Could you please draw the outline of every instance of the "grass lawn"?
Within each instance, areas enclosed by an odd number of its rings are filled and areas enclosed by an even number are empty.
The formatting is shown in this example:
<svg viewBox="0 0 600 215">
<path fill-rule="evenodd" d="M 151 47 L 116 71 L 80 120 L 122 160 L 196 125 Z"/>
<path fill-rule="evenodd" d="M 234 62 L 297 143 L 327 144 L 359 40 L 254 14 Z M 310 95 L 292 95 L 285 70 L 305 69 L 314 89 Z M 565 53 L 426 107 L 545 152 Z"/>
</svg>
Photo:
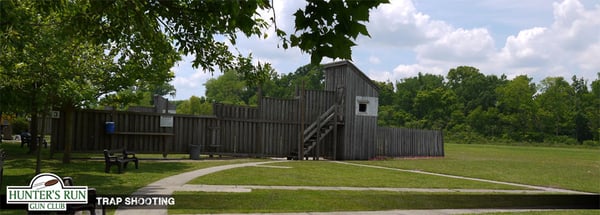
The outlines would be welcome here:
<svg viewBox="0 0 600 215">
<path fill-rule="evenodd" d="M 594 149 L 481 145 L 446 144 L 446 157 L 430 159 L 401 159 L 377 161 L 352 161 L 357 163 L 427 171 L 528 184 L 556 187 L 592 192 L 600 192 L 600 150 Z M 514 196 L 499 194 L 490 195 L 482 194 L 437 194 L 351 191 L 318 191 L 300 190 L 296 191 L 276 190 L 255 190 L 249 193 L 176 192 L 177 205 L 169 209 L 169 213 L 242 213 L 320 211 L 356 211 L 404 209 L 485 207 L 494 207 L 494 205 L 481 205 L 481 203 L 497 202 L 504 204 L 498 206 L 515 206 L 523 201 L 515 201 Z M 453 179 L 345 165 L 327 162 L 296 162 L 273 163 L 268 166 L 287 166 L 292 168 L 247 167 L 220 172 L 195 179 L 189 183 L 210 184 L 276 185 L 347 186 L 406 187 L 430 187 L 520 189 L 512 187 L 494 187 L 500 185 Z M 597 210 L 571 210 L 552 212 L 556 214 L 597 214 Z"/>
<path fill-rule="evenodd" d="M 341 164 L 325 161 L 294 161 L 271 164 L 267 166 L 292 167 L 290 168 L 251 167 L 238 168 L 219 172 L 197 178 L 188 183 L 193 184 L 239 185 L 262 185 L 317 186 L 338 186 L 361 187 L 390 187 L 413 188 L 454 188 L 477 189 L 525 189 L 525 188 L 506 185 L 472 181 L 412 173 L 363 167 Z"/>
<path fill-rule="evenodd" d="M 111 173 L 104 173 L 104 160 L 74 160 L 68 164 L 63 164 L 61 160 L 62 156 L 55 154 L 54 159 L 49 159 L 48 149 L 43 149 L 41 171 L 53 173 L 61 177 L 69 176 L 73 178 L 76 185 L 95 187 L 100 195 L 124 195 L 132 193 L 136 190 L 150 183 L 169 176 L 197 169 L 228 164 L 256 161 L 248 159 L 211 161 L 199 162 L 163 162 L 148 160 L 140 160 L 139 169 L 135 169 L 132 164 L 121 174 L 117 174 L 117 167 L 111 167 Z M 7 151 L 8 157 L 4 165 L 4 173 L 0 194 L 6 193 L 6 185 L 23 186 L 28 185 L 35 174 L 35 164 L 36 160 L 34 155 L 26 155 L 27 149 L 19 147 L 18 143 L 8 143 L 4 142 L 0 147 Z M 74 157 L 88 156 L 75 154 Z"/>
<path fill-rule="evenodd" d="M 600 193 L 600 150 L 596 148 L 564 148 L 490 145 L 445 144 L 446 157 L 442 159 L 399 159 L 379 161 L 352 161 L 356 163 L 398 168 L 420 170 L 456 175 L 511 182 L 592 192 Z"/>
<path fill-rule="evenodd" d="M 600 192 L 600 150 L 596 149 L 479 145 L 445 144 L 446 157 L 433 159 L 403 159 L 376 161 L 352 161 L 357 163 L 407 169 L 414 169 L 495 180 L 564 188 L 592 192 Z M 515 204 L 512 196 L 503 194 L 477 194 L 437 193 L 433 194 L 388 192 L 283 190 L 255 190 L 249 193 L 175 192 L 176 205 L 169 209 L 169 213 L 205 213 L 343 211 L 442 208 L 458 208 L 481 207 L 483 203 L 498 207 Z M 319 161 L 296 161 L 270 164 L 266 166 L 284 166 L 292 168 L 250 167 L 240 168 L 219 172 L 195 179 L 190 183 L 213 184 L 335 186 L 432 188 L 516 189 L 524 189 L 510 186 L 379 169 L 362 167 Z M 154 181 L 183 172 L 214 166 L 253 161 L 259 161 L 250 159 L 196 162 L 161 162 L 144 160 L 140 162 L 140 169 L 129 168 L 122 174 L 116 174 L 116 167 L 110 174 L 104 173 L 104 162 L 97 160 L 74 160 L 69 164 L 64 164 L 60 161 L 61 155 L 55 155 L 55 159 L 49 159 L 48 150 L 43 150 L 42 172 L 51 172 L 61 176 L 72 176 L 77 184 L 96 188 L 101 195 L 128 194 Z M 6 162 L 3 181 L 0 193 L 4 193 L 6 185 L 27 185 L 34 175 L 35 157 L 31 155 L 26 155 L 26 149 L 12 143 L 3 143 L 0 147 L 6 149 L 9 156 Z M 98 154 L 78 154 L 73 157 L 102 157 Z M 141 155 L 148 158 L 161 155 Z M 537 200 L 523 199 L 523 203 Z M 174 155 L 182 157 L 186 155 Z"/>
</svg>

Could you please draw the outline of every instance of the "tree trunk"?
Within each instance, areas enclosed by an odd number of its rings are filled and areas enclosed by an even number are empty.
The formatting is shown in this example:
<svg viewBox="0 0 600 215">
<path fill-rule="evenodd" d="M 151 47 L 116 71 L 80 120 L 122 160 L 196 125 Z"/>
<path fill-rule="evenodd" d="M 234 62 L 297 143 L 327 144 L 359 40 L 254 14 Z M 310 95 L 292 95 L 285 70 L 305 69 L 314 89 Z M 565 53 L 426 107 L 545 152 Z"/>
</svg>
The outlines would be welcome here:
<svg viewBox="0 0 600 215">
<path fill-rule="evenodd" d="M 64 146 L 63 159 L 63 163 L 70 163 L 71 157 L 71 152 L 73 144 L 74 124 L 74 114 L 75 108 L 71 106 L 67 106 L 64 108 L 65 118 L 65 129 Z"/>
<path fill-rule="evenodd" d="M 29 149 L 28 154 L 34 154 L 37 150 L 37 141 L 39 133 L 38 130 L 38 115 L 37 111 L 36 111 L 32 113 L 31 118 L 30 129 L 31 139 L 29 145 Z"/>
<path fill-rule="evenodd" d="M 41 129 L 41 141 L 36 141 L 37 145 L 36 160 L 36 172 L 35 174 L 37 175 L 41 173 L 41 152 L 42 148 L 41 146 L 44 140 L 45 134 L 45 126 L 47 114 L 42 114 Z"/>
</svg>

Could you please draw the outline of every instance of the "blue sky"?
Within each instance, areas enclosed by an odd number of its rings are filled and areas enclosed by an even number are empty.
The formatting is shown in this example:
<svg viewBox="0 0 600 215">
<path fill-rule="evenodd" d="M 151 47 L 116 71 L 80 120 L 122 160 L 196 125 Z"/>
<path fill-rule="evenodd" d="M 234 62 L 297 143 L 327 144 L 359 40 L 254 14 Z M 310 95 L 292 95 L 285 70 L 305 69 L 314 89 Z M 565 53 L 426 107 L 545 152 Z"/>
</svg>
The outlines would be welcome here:
<svg viewBox="0 0 600 215">
<path fill-rule="evenodd" d="M 353 50 L 353 62 L 372 79 L 382 81 L 394 81 L 414 76 L 420 72 L 445 75 L 449 69 L 464 65 L 477 67 L 485 74 L 505 74 L 510 78 L 520 75 L 528 75 L 538 82 L 545 77 L 561 76 L 569 80 L 573 74 L 591 81 L 595 80 L 600 69 L 600 18 L 600 3 L 596 0 L 446 0 L 391 0 L 390 4 L 382 5 L 371 12 L 370 22 L 366 24 L 372 37 L 359 38 Z M 251 53 L 257 61 L 270 62 L 279 73 L 288 73 L 310 62 L 310 56 L 294 48 L 286 50 L 277 47 L 277 37 L 262 39 L 240 36 L 235 48 L 245 55 Z M 188 99 L 191 95 L 204 96 L 204 84 L 207 79 L 219 76 L 219 71 L 212 74 L 191 67 L 191 57 L 187 56 L 172 69 L 177 77 L 171 82 L 177 89 L 177 100 Z M 274 5 L 277 16 L 278 26 L 292 33 L 293 24 L 292 13 L 304 5 L 304 1 L 292 0 L 275 0 Z M 265 18 L 273 12 L 263 12 Z M 326 58 L 323 63 L 332 61 Z"/>
</svg>

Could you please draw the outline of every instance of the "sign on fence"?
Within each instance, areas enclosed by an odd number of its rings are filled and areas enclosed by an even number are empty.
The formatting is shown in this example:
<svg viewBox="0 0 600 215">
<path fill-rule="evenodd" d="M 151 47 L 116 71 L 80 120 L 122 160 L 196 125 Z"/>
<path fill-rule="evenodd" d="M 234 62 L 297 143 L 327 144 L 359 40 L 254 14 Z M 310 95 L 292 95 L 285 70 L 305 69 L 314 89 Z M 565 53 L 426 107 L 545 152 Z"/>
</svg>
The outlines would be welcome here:
<svg viewBox="0 0 600 215">
<path fill-rule="evenodd" d="M 160 118 L 160 127 L 173 127 L 173 116 L 171 115 L 162 115 Z"/>
</svg>

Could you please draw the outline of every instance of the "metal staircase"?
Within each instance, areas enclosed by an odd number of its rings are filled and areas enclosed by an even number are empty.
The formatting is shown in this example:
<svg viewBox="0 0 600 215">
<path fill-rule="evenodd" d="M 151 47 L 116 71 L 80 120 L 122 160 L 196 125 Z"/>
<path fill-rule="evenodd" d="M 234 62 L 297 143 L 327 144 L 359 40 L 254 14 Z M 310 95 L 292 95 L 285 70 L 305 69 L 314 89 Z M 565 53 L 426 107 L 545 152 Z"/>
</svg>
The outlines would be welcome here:
<svg viewBox="0 0 600 215">
<path fill-rule="evenodd" d="M 291 156 L 287 159 L 301 159 L 304 157 L 308 157 L 309 153 L 316 149 L 318 150 L 314 158 L 318 159 L 319 154 L 318 149 L 319 143 L 330 133 L 335 130 L 336 124 L 336 105 L 333 105 L 326 111 L 322 114 L 311 124 L 304 130 L 303 137 L 303 150 L 299 154 L 297 150 L 291 153 Z M 302 153 L 302 157 L 298 155 Z"/>
</svg>

